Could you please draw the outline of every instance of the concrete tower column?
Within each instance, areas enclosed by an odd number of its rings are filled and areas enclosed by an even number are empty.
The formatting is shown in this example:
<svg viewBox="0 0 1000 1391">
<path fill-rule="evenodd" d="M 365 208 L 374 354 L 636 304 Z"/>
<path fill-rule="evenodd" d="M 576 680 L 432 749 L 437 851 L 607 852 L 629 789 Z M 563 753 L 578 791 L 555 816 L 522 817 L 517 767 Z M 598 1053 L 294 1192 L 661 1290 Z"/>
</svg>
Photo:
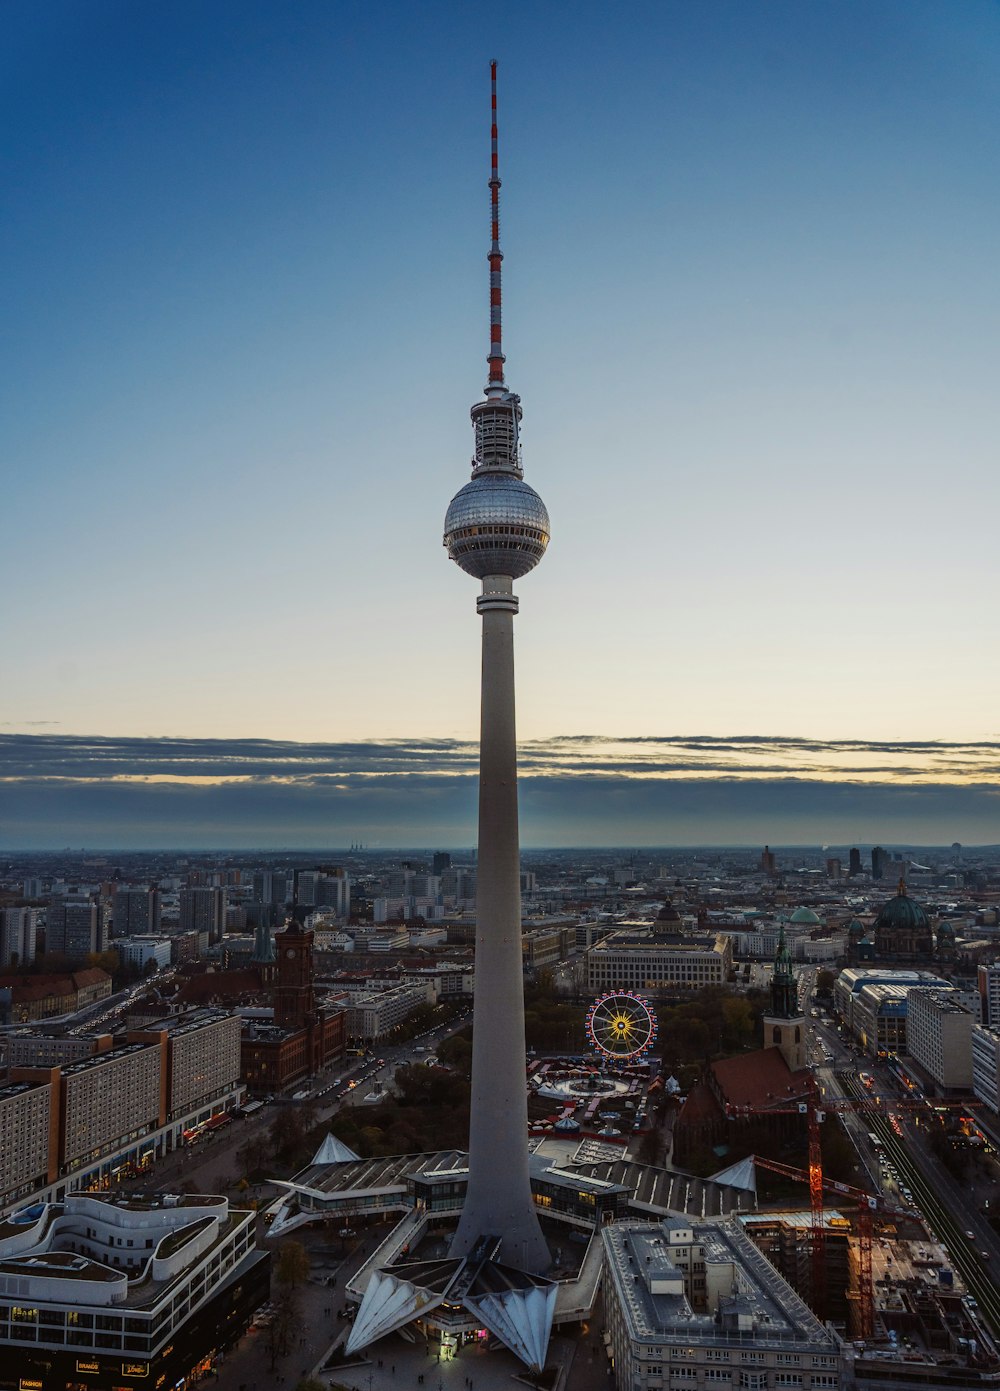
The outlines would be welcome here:
<svg viewBox="0 0 1000 1391">
<path fill-rule="evenodd" d="M 518 1268 L 540 1273 L 551 1263 L 531 1197 L 528 1162 L 515 715 L 513 619 L 518 607 L 510 576 L 485 576 L 477 608 L 483 619 L 475 1008 L 474 1018 L 468 1192 L 451 1254 L 466 1254 L 482 1235 L 503 1237 L 502 1260 Z"/>
</svg>

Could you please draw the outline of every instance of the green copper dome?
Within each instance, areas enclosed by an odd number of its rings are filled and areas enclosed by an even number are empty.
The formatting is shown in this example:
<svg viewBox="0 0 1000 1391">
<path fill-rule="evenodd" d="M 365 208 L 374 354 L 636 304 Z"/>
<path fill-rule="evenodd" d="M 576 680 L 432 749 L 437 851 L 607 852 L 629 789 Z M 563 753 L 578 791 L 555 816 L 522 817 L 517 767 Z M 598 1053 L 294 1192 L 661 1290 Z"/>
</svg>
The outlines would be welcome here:
<svg viewBox="0 0 1000 1391">
<path fill-rule="evenodd" d="M 822 920 L 814 911 L 809 908 L 804 906 L 799 906 L 791 915 L 789 921 L 794 924 L 813 925 L 821 925 Z"/>
<path fill-rule="evenodd" d="M 904 929 L 911 930 L 929 928 L 929 918 L 924 908 L 906 894 L 905 882 L 901 880 L 896 896 L 883 905 L 875 921 L 875 928 L 880 929 Z"/>
<path fill-rule="evenodd" d="M 865 926 L 855 917 L 848 926 L 848 936 L 860 938 L 865 934 Z"/>
</svg>

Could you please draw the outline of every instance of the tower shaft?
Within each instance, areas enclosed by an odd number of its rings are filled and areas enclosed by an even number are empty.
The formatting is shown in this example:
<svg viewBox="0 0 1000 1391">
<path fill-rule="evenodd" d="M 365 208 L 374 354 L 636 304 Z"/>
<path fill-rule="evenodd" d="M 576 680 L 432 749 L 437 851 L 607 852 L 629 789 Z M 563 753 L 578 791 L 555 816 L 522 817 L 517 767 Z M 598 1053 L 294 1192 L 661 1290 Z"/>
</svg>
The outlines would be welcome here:
<svg viewBox="0 0 1000 1391">
<path fill-rule="evenodd" d="M 528 1161 L 519 848 L 516 757 L 513 619 L 518 607 L 510 576 L 486 576 L 477 606 L 483 621 L 475 1010 L 474 1016 L 468 1191 L 451 1254 L 466 1255 L 482 1235 L 496 1235 L 503 1239 L 501 1260 L 522 1270 L 542 1271 L 551 1263 L 531 1196 Z"/>
</svg>

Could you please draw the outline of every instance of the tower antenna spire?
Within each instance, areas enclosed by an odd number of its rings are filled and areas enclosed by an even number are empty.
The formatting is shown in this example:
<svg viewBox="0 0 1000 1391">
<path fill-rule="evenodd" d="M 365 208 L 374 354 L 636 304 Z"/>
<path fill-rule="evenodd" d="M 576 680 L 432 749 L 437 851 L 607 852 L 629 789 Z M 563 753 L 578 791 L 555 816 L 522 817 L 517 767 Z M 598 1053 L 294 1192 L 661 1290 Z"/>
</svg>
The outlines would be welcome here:
<svg viewBox="0 0 1000 1391">
<path fill-rule="evenodd" d="M 503 258 L 499 243 L 499 192 L 501 185 L 498 169 L 497 89 L 496 83 L 497 61 L 491 60 L 491 176 L 489 182 L 491 202 L 491 244 L 488 258 L 490 270 L 490 350 L 488 358 L 489 372 L 486 393 L 490 396 L 506 392 L 504 376 L 504 355 L 502 351 L 501 324 L 502 319 L 501 282 L 501 266 Z"/>
</svg>

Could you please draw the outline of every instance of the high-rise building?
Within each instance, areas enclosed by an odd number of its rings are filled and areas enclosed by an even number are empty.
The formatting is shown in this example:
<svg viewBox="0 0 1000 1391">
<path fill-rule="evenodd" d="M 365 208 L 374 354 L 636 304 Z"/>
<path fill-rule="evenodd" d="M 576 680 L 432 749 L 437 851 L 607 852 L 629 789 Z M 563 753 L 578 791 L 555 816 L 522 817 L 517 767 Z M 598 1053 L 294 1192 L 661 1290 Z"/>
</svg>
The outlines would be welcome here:
<svg viewBox="0 0 1000 1391">
<path fill-rule="evenodd" d="M 40 910 L 26 907 L 0 909 L 0 967 L 23 967 L 33 962 L 35 955 L 36 934 L 40 918 Z"/>
<path fill-rule="evenodd" d="M 887 876 L 891 862 L 890 853 L 880 846 L 874 846 L 871 852 L 871 871 L 873 880 L 878 880 Z"/>
<path fill-rule="evenodd" d="M 179 932 L 193 932 L 206 933 L 210 944 L 220 941 L 225 931 L 227 906 L 225 891 L 220 887 L 190 887 L 179 890 Z"/>
<path fill-rule="evenodd" d="M 341 918 L 349 917 L 351 906 L 351 879 L 345 870 L 337 868 L 324 873 L 318 886 L 316 906 L 330 908 Z"/>
<path fill-rule="evenodd" d="M 440 876 L 443 872 L 451 867 L 451 855 L 447 852 L 435 852 L 433 856 L 432 867 L 432 873 L 436 876 Z"/>
<path fill-rule="evenodd" d="M 270 869 L 254 871 L 252 883 L 253 897 L 255 901 L 273 904 L 278 907 L 283 907 L 292 901 L 293 893 L 293 876 L 288 869 Z"/>
<path fill-rule="evenodd" d="M 115 937 L 145 935 L 158 933 L 160 924 L 160 892 L 153 888 L 117 887 L 113 901 L 113 929 Z"/>
<path fill-rule="evenodd" d="M 979 964 L 977 972 L 977 983 L 980 1000 L 980 1023 L 992 1029 L 1000 1029 L 1000 962 Z"/>
<path fill-rule="evenodd" d="M 106 946 L 103 933 L 103 919 L 97 903 L 87 898 L 76 898 L 67 897 L 52 900 L 46 911 L 46 931 L 45 942 L 47 954 L 63 954 L 75 960 L 84 960 L 88 954 L 104 950 Z"/>
<path fill-rule="evenodd" d="M 774 852 L 770 851 L 769 846 L 765 845 L 760 857 L 760 870 L 771 878 L 776 874 L 776 858 Z"/>
<path fill-rule="evenodd" d="M 850 849 L 849 856 L 849 877 L 852 878 L 858 877 L 862 871 L 862 864 L 860 851 L 857 847 Z"/>
</svg>

